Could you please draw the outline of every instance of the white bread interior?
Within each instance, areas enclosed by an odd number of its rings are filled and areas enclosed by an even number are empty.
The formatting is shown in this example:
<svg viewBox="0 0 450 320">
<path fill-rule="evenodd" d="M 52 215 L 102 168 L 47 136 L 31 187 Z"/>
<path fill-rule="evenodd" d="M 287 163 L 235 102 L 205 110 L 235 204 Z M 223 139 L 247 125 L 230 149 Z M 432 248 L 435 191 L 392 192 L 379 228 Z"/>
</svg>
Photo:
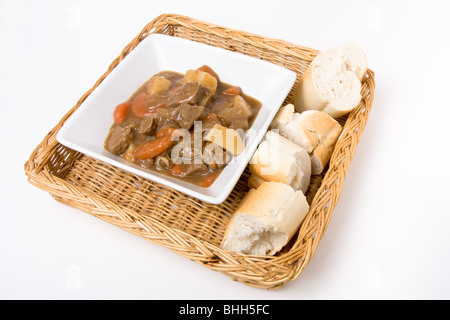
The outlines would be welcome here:
<svg viewBox="0 0 450 320">
<path fill-rule="evenodd" d="M 285 246 L 299 228 L 309 210 L 309 206 L 302 191 L 296 191 L 291 187 L 283 183 L 275 182 L 264 182 L 256 189 L 251 189 L 249 193 L 245 196 L 240 205 L 231 218 L 227 227 L 223 240 L 221 244 L 221 248 L 246 254 L 263 255 L 274 255 Z"/>
<path fill-rule="evenodd" d="M 326 113 L 315 110 L 309 110 L 301 113 L 294 112 L 290 120 L 281 125 L 277 123 L 272 123 L 270 127 L 278 129 L 279 134 L 304 149 L 310 155 L 311 161 L 311 174 L 316 175 L 322 173 L 323 169 L 329 160 L 335 145 L 342 131 L 342 126 L 336 120 Z"/>
<path fill-rule="evenodd" d="M 342 45 L 331 48 L 319 54 L 310 64 L 300 79 L 298 88 L 294 94 L 294 101 L 295 109 L 299 112 L 307 110 L 320 110 L 327 113 L 334 118 L 338 118 L 346 114 L 355 108 L 361 100 L 361 82 L 368 68 L 368 63 L 367 56 L 359 45 L 354 43 L 349 42 Z"/>
<path fill-rule="evenodd" d="M 288 123 L 290 121 L 291 121 L 295 112 L 295 108 L 293 104 L 287 104 L 287 105 L 280 107 L 280 108 L 272 121 L 270 125 L 270 128 L 277 128 Z"/>
<path fill-rule="evenodd" d="M 333 55 L 340 55 L 340 59 L 344 61 L 345 68 L 349 71 L 352 71 L 358 78 L 361 82 L 368 69 L 368 60 L 367 56 L 360 45 L 352 42 L 347 42 L 340 46 L 331 49 L 337 52 Z"/>
<path fill-rule="evenodd" d="M 308 153 L 304 149 L 273 131 L 268 131 L 263 140 L 254 154 L 250 161 L 249 168 L 252 175 L 251 176 L 248 183 L 250 187 L 256 187 L 261 184 L 261 180 L 281 182 L 291 186 L 295 190 L 300 190 L 305 193 L 309 186 L 311 174 L 311 160 Z"/>
</svg>

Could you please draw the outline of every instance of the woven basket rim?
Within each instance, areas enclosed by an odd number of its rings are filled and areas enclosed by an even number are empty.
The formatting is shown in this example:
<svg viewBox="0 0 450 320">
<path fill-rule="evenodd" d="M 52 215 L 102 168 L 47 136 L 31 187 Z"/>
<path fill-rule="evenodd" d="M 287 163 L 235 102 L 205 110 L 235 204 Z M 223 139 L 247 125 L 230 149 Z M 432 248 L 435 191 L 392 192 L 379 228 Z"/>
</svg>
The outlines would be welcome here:
<svg viewBox="0 0 450 320">
<path fill-rule="evenodd" d="M 326 230 L 333 210 L 338 201 L 348 169 L 365 126 L 373 101 L 375 84 L 373 71 L 369 69 L 363 81 L 364 96 L 359 106 L 349 114 L 329 163 L 329 167 L 311 203 L 310 211 L 301 226 L 298 237 L 289 250 L 289 254 L 277 256 L 259 256 L 230 252 L 210 243 L 198 239 L 194 236 L 180 230 L 176 230 L 150 217 L 143 218 L 139 213 L 119 205 L 88 190 L 74 186 L 48 171 L 48 163 L 60 146 L 56 140 L 56 134 L 65 122 L 108 75 L 142 40 L 152 33 L 184 28 L 193 33 L 198 32 L 213 37 L 224 38 L 255 47 L 262 51 L 269 51 L 284 56 L 292 56 L 309 64 L 320 51 L 297 45 L 278 39 L 272 39 L 238 30 L 228 28 L 176 14 L 163 14 L 150 21 L 135 38 L 127 45 L 90 90 L 80 97 L 76 105 L 68 111 L 33 151 L 24 166 L 25 172 L 29 182 L 39 188 L 49 192 L 56 200 L 75 206 L 104 220 L 119 226 L 129 232 L 133 232 L 132 225 L 146 231 L 151 235 L 154 229 L 166 234 L 173 233 L 178 240 L 170 239 L 171 246 L 150 236 L 144 236 L 147 240 L 166 247 L 179 254 L 186 256 L 184 252 L 186 247 L 195 248 L 196 258 L 188 257 L 211 269 L 224 273 L 233 279 L 250 286 L 268 289 L 276 289 L 299 276 L 309 262 Z M 81 197 L 90 199 L 89 204 L 85 206 L 79 202 L 74 205 L 73 200 L 79 201 Z M 102 216 L 99 212 L 99 207 L 111 213 L 114 218 Z M 62 172 L 71 169 L 71 162 L 61 167 Z M 180 241 L 183 245 L 177 246 L 171 244 Z"/>
</svg>

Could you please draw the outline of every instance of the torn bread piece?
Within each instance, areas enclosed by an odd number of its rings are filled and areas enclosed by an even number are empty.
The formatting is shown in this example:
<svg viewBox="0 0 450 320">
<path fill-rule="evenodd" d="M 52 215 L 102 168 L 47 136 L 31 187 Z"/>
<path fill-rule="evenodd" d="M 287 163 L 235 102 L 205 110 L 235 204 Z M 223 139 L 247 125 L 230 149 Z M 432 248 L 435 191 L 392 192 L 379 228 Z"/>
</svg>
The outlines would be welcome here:
<svg viewBox="0 0 450 320">
<path fill-rule="evenodd" d="M 342 131 L 342 127 L 339 123 L 326 113 L 319 111 L 310 110 L 299 114 L 295 114 L 294 119 L 285 126 L 280 128 L 280 134 L 302 147 L 310 154 L 312 167 L 312 174 L 315 175 L 320 174 L 329 160 L 333 151 L 338 138 Z"/>
<path fill-rule="evenodd" d="M 311 172 L 311 160 L 309 155 L 304 149 L 273 131 L 267 131 L 265 137 L 252 157 L 249 166 L 250 173 L 255 176 L 250 178 L 250 183 L 256 186 L 260 184 L 256 177 L 258 177 L 266 181 L 270 181 L 281 182 L 291 186 L 295 190 L 300 190 L 305 193 L 309 187 Z"/>
<path fill-rule="evenodd" d="M 361 82 L 368 69 L 368 62 L 365 54 L 361 47 L 357 44 L 349 42 L 329 49 L 318 54 L 316 58 L 309 65 L 300 79 L 298 87 L 294 94 L 294 101 L 295 109 L 299 112 L 307 110 L 319 110 L 327 113 L 335 119 L 347 114 L 357 106 L 361 100 Z"/>
<path fill-rule="evenodd" d="M 209 130 L 204 136 L 204 140 L 211 142 L 221 147 L 229 152 L 235 156 L 240 154 L 245 150 L 245 145 L 241 137 L 237 131 L 233 129 L 225 127 L 219 124 L 215 124 L 214 127 Z"/>
<path fill-rule="evenodd" d="M 301 113 L 294 113 L 291 120 L 281 125 L 276 124 L 270 125 L 277 128 L 280 135 L 293 142 L 304 149 L 310 155 L 311 161 L 311 173 L 314 175 L 320 174 L 329 160 L 334 149 L 336 143 L 342 131 L 342 127 L 338 122 L 325 112 L 314 110 L 309 110 Z"/>
<path fill-rule="evenodd" d="M 283 183 L 275 182 L 264 182 L 256 189 L 251 189 L 244 198 L 228 223 L 224 238 L 221 244 L 221 248 L 245 254 L 264 255 L 274 255 L 283 248 L 297 231 L 309 210 L 309 206 L 305 197 L 302 191 L 296 191 L 291 187 Z"/>
<path fill-rule="evenodd" d="M 295 108 L 293 104 L 288 104 L 286 105 L 281 107 L 272 121 L 269 128 L 277 129 L 281 126 L 285 125 L 292 120 L 293 116 L 295 112 Z"/>
</svg>

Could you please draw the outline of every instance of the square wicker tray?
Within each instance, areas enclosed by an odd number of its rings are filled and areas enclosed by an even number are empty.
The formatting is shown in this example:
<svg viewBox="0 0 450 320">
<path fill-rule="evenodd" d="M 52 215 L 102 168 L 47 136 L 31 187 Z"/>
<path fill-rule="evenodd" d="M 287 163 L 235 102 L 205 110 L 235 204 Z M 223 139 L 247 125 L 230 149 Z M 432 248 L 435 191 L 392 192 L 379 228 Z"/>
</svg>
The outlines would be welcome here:
<svg viewBox="0 0 450 320">
<path fill-rule="evenodd" d="M 276 289 L 299 276 L 311 259 L 328 225 L 333 210 L 339 198 L 345 177 L 368 118 L 373 100 L 375 84 L 373 71 L 368 70 L 362 84 L 362 101 L 350 114 L 338 120 L 343 126 L 343 132 L 336 145 L 328 166 L 320 176 L 313 176 L 306 195 L 311 208 L 300 229 L 285 248 L 275 256 L 264 256 L 246 255 L 223 250 L 219 246 L 229 218 L 247 191 L 248 168 L 244 173 L 226 201 L 219 205 L 208 204 L 158 184 L 154 183 L 65 147 L 56 141 L 56 134 L 65 122 L 89 95 L 128 54 L 149 34 L 160 33 L 204 43 L 260 58 L 285 67 L 297 73 L 297 81 L 284 103 L 290 103 L 299 79 L 306 68 L 319 51 L 285 42 L 219 26 L 180 15 L 164 14 L 154 19 L 128 44 L 91 89 L 86 92 L 34 150 L 25 164 L 25 172 L 29 182 L 35 186 L 50 193 L 56 200 L 84 211 L 158 245 L 166 247 L 178 254 L 224 274 L 235 280 L 250 286 L 268 289 Z"/>
</svg>

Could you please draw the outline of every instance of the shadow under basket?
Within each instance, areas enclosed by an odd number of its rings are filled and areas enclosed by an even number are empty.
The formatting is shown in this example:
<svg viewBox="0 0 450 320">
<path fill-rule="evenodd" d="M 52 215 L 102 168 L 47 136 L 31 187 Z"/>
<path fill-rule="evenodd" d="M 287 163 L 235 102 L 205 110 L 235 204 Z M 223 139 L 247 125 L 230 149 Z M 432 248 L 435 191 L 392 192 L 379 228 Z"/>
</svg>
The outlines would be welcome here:
<svg viewBox="0 0 450 320">
<path fill-rule="evenodd" d="M 311 208 L 299 230 L 285 247 L 275 256 L 246 255 L 221 249 L 220 244 L 230 217 L 248 190 L 247 181 L 249 174 L 247 168 L 228 198 L 220 206 L 206 203 L 92 158 L 59 144 L 56 139 L 57 132 L 71 115 L 121 61 L 144 39 L 152 33 L 159 33 L 203 43 L 253 56 L 285 67 L 297 73 L 297 79 L 283 105 L 292 102 L 292 95 L 303 72 L 319 51 L 282 41 L 227 28 L 175 14 L 164 14 L 154 19 L 128 44 L 91 89 L 86 92 L 34 150 L 25 165 L 26 176 L 31 184 L 50 193 L 57 201 L 77 208 L 125 230 L 221 273 L 249 286 L 270 289 L 276 289 L 297 278 L 312 258 L 320 240 L 326 231 L 332 212 L 338 201 L 348 169 L 358 143 L 365 127 L 372 104 L 375 86 L 374 73 L 369 68 L 362 82 L 362 101 L 352 112 L 338 120 L 344 128 L 327 167 L 321 175 L 312 177 L 311 183 L 306 195 Z"/>
</svg>

